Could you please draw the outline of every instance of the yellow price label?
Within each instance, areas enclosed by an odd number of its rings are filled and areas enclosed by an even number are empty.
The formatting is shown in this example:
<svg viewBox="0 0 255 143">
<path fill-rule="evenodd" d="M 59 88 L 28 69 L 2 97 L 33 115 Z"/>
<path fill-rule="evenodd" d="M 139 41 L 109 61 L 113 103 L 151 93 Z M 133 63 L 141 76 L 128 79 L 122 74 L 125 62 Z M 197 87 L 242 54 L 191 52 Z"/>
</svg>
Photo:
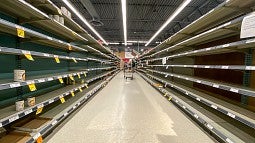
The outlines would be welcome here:
<svg viewBox="0 0 255 143">
<path fill-rule="evenodd" d="M 69 43 L 68 47 L 68 51 L 69 49 L 71 52 L 72 48 L 72 47 Z"/>
<path fill-rule="evenodd" d="M 166 97 L 167 95 L 167 93 L 163 95 Z"/>
<path fill-rule="evenodd" d="M 58 7 L 57 10 L 60 15 L 62 15 L 62 13 L 60 9 Z"/>
<path fill-rule="evenodd" d="M 64 97 L 60 98 L 61 103 L 64 103 L 65 101 Z"/>
<path fill-rule="evenodd" d="M 56 56 L 55 58 L 54 56 L 56 63 L 60 63 L 59 57 Z"/>
<path fill-rule="evenodd" d="M 170 101 L 172 99 L 171 95 L 168 99 Z"/>
<path fill-rule="evenodd" d="M 36 114 L 36 115 L 40 114 L 43 110 L 43 107 L 41 107 L 37 109 Z"/>
<path fill-rule="evenodd" d="M 17 28 L 17 36 L 23 38 L 25 38 L 25 31 L 23 29 L 19 28 Z"/>
<path fill-rule="evenodd" d="M 34 61 L 33 56 L 32 58 L 31 54 L 24 54 L 27 59 L 33 61 Z"/>
<path fill-rule="evenodd" d="M 77 60 L 74 58 L 72 58 L 75 63 L 77 63 Z"/>
<path fill-rule="evenodd" d="M 39 136 L 36 141 L 36 143 L 43 143 L 43 139 L 42 136 Z"/>
<path fill-rule="evenodd" d="M 77 73 L 79 80 L 81 77 L 79 73 L 78 73 Z"/>
<path fill-rule="evenodd" d="M 58 79 L 61 84 L 63 84 L 64 83 L 62 77 L 59 77 Z"/>
<path fill-rule="evenodd" d="M 85 84 L 85 87 L 88 88 L 88 84 Z"/>
<path fill-rule="evenodd" d="M 76 33 L 72 31 L 72 33 L 75 37 L 76 35 Z"/>
<path fill-rule="evenodd" d="M 30 90 L 30 91 L 34 91 L 37 90 L 35 84 L 33 83 L 34 84 L 29 84 L 28 86 Z"/>
<path fill-rule="evenodd" d="M 86 77 L 86 73 L 84 73 L 85 78 Z"/>
<path fill-rule="evenodd" d="M 71 94 L 74 98 L 75 95 L 74 92 L 72 90 Z"/>
<path fill-rule="evenodd" d="M 80 87 L 79 86 L 79 91 L 82 92 L 83 92 L 82 88 Z"/>
<path fill-rule="evenodd" d="M 69 78 L 74 81 L 74 79 L 72 75 L 69 75 Z"/>
</svg>

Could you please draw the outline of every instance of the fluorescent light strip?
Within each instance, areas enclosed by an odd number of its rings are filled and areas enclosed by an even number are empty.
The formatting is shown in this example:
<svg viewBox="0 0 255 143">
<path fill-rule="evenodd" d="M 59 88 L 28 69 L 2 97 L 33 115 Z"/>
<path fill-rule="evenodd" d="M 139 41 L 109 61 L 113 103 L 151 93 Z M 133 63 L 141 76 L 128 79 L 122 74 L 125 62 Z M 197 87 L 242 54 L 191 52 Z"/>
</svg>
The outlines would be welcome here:
<svg viewBox="0 0 255 143">
<path fill-rule="evenodd" d="M 159 29 L 151 38 L 145 45 L 146 46 L 148 46 L 152 41 L 153 40 L 157 37 L 156 36 L 169 24 L 181 11 L 193 0 L 185 0 L 177 9 L 168 19 Z"/>
<path fill-rule="evenodd" d="M 62 0 L 71 10 L 71 11 L 75 13 L 77 17 L 79 17 L 81 21 L 87 25 L 90 29 L 91 30 L 95 33 L 97 37 L 101 39 L 107 46 L 108 44 L 102 37 L 89 23 L 77 10 L 68 0 Z"/>
<path fill-rule="evenodd" d="M 123 22 L 124 36 L 124 42 L 126 46 L 127 44 L 127 25 L 126 10 L 126 0 L 121 0 L 122 8 L 122 12 Z"/>
</svg>

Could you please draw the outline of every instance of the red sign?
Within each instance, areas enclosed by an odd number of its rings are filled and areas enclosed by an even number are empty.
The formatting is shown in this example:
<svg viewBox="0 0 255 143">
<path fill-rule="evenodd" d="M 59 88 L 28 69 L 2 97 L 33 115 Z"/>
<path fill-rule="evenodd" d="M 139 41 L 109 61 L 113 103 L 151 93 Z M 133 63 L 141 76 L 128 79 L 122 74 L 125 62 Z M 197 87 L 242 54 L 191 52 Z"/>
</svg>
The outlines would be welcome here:
<svg viewBox="0 0 255 143">
<path fill-rule="evenodd" d="M 130 59 L 126 58 L 121 59 L 124 61 L 122 62 L 128 63 Z"/>
</svg>

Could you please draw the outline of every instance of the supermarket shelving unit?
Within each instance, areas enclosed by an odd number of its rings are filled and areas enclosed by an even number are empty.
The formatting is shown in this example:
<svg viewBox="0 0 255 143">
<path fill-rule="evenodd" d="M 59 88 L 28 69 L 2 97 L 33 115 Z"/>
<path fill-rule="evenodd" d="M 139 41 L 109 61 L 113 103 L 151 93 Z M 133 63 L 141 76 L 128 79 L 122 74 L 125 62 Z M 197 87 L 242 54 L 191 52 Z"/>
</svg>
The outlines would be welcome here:
<svg viewBox="0 0 255 143">
<path fill-rule="evenodd" d="M 49 123 L 36 131 L 30 132 L 28 142 L 34 142 L 47 132 L 89 99 L 93 95 L 107 84 L 112 77 L 119 71 L 116 61 L 120 60 L 110 49 L 100 44 L 80 26 L 73 20 L 60 12 L 62 11 L 49 0 L 43 2 L 39 0 L 28 1 L 22 0 L 17 0 L 13 1 L 5 1 L 0 4 L 0 58 L 3 63 L 1 70 L 0 81 L 0 128 L 12 131 L 15 124 L 24 120 L 35 117 L 46 116 L 50 119 Z M 36 104 L 31 107 L 26 107 L 21 111 L 15 111 L 15 101 L 18 99 L 24 99 L 32 96 L 36 97 Z M 26 81 L 13 82 L 13 69 L 26 69 Z M 65 25 L 47 16 L 57 14 L 64 17 Z M 77 82 L 71 84 L 67 82 L 70 80 Z M 61 114 L 58 109 L 61 109 Z"/>
<path fill-rule="evenodd" d="M 136 70 L 141 76 L 164 94 L 167 98 L 183 110 L 219 140 L 223 142 L 251 142 L 255 140 L 255 107 L 255 87 L 251 84 L 254 79 L 254 53 L 255 41 L 254 37 L 247 38 L 243 39 L 239 38 L 241 29 L 242 22 L 246 17 L 254 14 L 255 1 L 251 0 L 244 1 L 238 0 L 227 0 L 201 17 L 167 39 L 156 47 L 140 56 L 141 63 L 148 63 Z M 224 75 L 228 75 L 232 76 L 231 82 L 224 79 Z M 242 75 L 243 80 L 234 82 L 235 76 L 239 77 Z M 162 87 L 158 87 L 156 83 L 162 84 Z M 233 54 L 239 55 L 232 58 Z M 205 108 L 204 112 L 199 108 Z M 230 96 L 225 97 L 225 93 Z M 201 110 L 201 112 L 195 113 Z"/>
</svg>

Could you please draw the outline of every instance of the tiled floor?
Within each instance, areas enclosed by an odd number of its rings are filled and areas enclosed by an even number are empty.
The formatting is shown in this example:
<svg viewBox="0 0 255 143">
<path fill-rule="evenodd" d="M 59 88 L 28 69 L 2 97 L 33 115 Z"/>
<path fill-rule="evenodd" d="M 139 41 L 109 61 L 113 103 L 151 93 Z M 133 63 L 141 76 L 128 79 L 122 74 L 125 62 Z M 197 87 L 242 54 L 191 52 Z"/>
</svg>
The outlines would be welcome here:
<svg viewBox="0 0 255 143">
<path fill-rule="evenodd" d="M 49 143 L 158 143 L 205 143 L 215 142 L 208 136 L 194 123 L 173 105 L 166 100 L 154 89 L 136 74 L 134 80 L 125 81 L 123 77 L 123 73 L 120 73 L 94 98 L 67 122 L 53 137 L 48 140 Z"/>
</svg>

